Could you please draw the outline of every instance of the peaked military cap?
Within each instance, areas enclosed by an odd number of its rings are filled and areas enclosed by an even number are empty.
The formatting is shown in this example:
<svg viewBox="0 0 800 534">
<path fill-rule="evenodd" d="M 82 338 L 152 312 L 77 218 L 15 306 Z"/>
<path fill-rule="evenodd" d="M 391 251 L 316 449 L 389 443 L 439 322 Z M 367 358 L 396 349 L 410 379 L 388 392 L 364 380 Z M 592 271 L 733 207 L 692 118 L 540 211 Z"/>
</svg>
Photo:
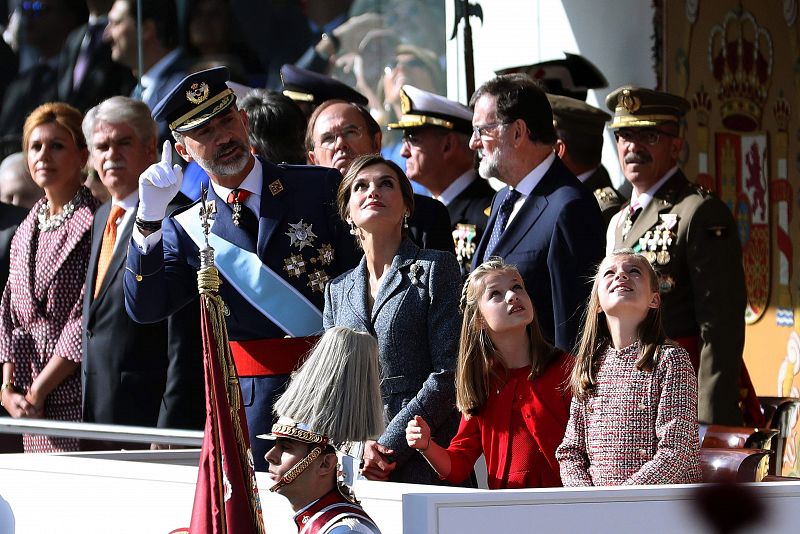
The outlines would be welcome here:
<svg viewBox="0 0 800 534">
<path fill-rule="evenodd" d="M 663 92 L 631 86 L 623 86 L 610 93 L 606 98 L 606 106 L 615 114 L 608 128 L 615 129 L 634 127 L 650 127 L 669 122 L 679 122 L 691 106 L 687 100 L 679 96 Z"/>
<path fill-rule="evenodd" d="M 587 59 L 582 56 L 565 52 L 566 58 L 546 61 L 524 66 L 511 67 L 497 71 L 496 74 L 522 73 L 543 84 L 547 93 L 566 96 L 581 100 L 585 100 L 589 89 L 596 89 L 608 87 L 607 80 L 597 67 Z"/>
<path fill-rule="evenodd" d="M 188 75 L 166 96 L 156 105 L 153 111 L 153 119 L 166 122 L 171 130 L 182 132 L 202 126 L 214 117 L 224 111 L 234 103 L 236 99 L 234 92 L 225 84 L 229 79 L 229 70 L 225 67 L 216 67 Z"/>
<path fill-rule="evenodd" d="M 288 64 L 284 64 L 280 70 L 281 77 L 284 89 L 283 94 L 297 102 L 308 102 L 317 106 L 328 100 L 337 99 L 358 104 L 364 106 L 368 105 L 368 100 L 364 95 L 342 82 L 331 77 Z"/>
<path fill-rule="evenodd" d="M 609 114 L 580 100 L 560 95 L 547 94 L 553 113 L 554 126 L 559 129 L 578 132 L 594 136 L 601 136 L 606 122 L 612 118 Z"/>
<path fill-rule="evenodd" d="M 472 122 L 473 112 L 468 107 L 439 95 L 419 89 L 410 85 L 405 85 L 401 88 L 400 97 L 402 115 L 397 123 L 388 124 L 388 129 L 408 129 L 426 126 L 436 126 L 468 134 L 472 133 Z"/>
</svg>

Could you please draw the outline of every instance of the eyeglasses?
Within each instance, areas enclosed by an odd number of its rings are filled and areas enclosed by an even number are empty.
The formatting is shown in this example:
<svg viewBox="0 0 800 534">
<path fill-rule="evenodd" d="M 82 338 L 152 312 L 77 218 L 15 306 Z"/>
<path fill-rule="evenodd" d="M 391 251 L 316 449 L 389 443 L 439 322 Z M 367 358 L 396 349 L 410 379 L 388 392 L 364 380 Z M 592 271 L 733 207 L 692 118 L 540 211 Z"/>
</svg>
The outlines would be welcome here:
<svg viewBox="0 0 800 534">
<path fill-rule="evenodd" d="M 337 132 L 336 131 L 326 132 L 321 135 L 317 144 L 320 147 L 326 149 L 335 149 L 337 137 L 348 143 L 362 138 L 363 132 L 359 126 L 350 125 Z"/>
<path fill-rule="evenodd" d="M 416 131 L 405 131 L 403 138 L 403 142 L 410 147 L 419 147 L 423 145 L 427 136 L 428 140 L 432 136 L 439 135 L 440 128 L 423 128 Z M 441 135 L 442 135 L 447 132 L 442 132 Z"/>
<path fill-rule="evenodd" d="M 507 124 L 507 122 L 497 122 L 486 124 L 473 126 L 472 131 L 473 129 L 472 137 L 488 137 L 490 136 L 489 132 L 500 126 Z"/>
<path fill-rule="evenodd" d="M 628 143 L 646 144 L 650 146 L 654 146 L 657 145 L 663 136 L 672 138 L 677 136 L 667 132 L 655 129 L 622 129 L 614 131 L 614 135 L 618 142 L 621 141 Z"/>
</svg>

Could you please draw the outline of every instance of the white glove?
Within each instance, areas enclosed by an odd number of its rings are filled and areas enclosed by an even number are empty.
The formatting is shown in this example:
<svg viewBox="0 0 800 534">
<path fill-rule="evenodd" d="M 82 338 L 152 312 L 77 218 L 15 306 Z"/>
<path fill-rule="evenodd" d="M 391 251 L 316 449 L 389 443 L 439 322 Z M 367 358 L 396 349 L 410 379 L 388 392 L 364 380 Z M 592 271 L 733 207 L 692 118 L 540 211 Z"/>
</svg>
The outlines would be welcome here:
<svg viewBox="0 0 800 534">
<path fill-rule="evenodd" d="M 171 144 L 168 140 L 164 142 L 161 161 L 148 167 L 139 177 L 139 204 L 137 217 L 145 221 L 161 221 L 165 216 L 168 205 L 180 189 L 183 177 L 181 166 L 172 164 L 172 149 Z"/>
</svg>

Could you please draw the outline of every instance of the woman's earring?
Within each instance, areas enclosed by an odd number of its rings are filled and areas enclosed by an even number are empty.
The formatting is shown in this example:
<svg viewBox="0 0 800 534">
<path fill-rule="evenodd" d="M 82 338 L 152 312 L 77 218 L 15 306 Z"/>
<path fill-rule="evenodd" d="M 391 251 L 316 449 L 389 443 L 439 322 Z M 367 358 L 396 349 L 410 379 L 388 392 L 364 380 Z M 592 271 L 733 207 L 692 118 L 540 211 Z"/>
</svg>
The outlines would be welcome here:
<svg viewBox="0 0 800 534">
<path fill-rule="evenodd" d="M 350 228 L 349 232 L 350 234 L 355 236 L 357 233 L 355 224 L 351 221 L 350 222 Z"/>
<path fill-rule="evenodd" d="M 408 220 L 409 216 L 407 212 L 405 215 L 404 213 L 403 223 L 403 227 L 404 229 L 408 229 Z"/>
</svg>

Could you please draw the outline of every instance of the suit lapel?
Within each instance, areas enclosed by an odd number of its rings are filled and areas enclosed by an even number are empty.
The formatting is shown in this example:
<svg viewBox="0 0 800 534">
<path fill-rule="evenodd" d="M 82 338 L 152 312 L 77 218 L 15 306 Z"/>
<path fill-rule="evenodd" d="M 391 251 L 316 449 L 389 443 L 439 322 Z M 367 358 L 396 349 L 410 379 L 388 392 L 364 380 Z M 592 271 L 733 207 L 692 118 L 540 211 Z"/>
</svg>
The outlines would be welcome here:
<svg viewBox="0 0 800 534">
<path fill-rule="evenodd" d="M 476 251 L 473 255 L 473 267 L 476 267 L 481 263 L 487 246 L 492 233 L 492 230 L 495 224 L 500 205 L 502 201 L 501 199 L 505 197 L 508 188 L 507 186 L 495 194 L 491 205 L 491 209 L 485 230 L 482 235 Z"/>
<path fill-rule="evenodd" d="M 348 301 L 349 309 L 354 311 L 366 331 L 372 332 L 373 328 L 367 312 L 367 285 L 368 275 L 366 267 L 366 260 L 363 256 L 359 263 L 349 276 L 349 285 L 346 292 L 346 297 Z"/>
<path fill-rule="evenodd" d="M 265 257 L 268 243 L 283 220 L 290 204 L 289 198 L 290 194 L 286 188 L 288 184 L 280 168 L 262 160 L 262 175 L 263 179 L 261 195 L 261 203 L 257 249 L 260 257 Z M 270 190 L 270 185 L 278 181 L 282 187 L 273 194 Z"/>
<path fill-rule="evenodd" d="M 548 202 L 545 196 L 538 196 L 535 189 L 527 198 L 514 218 L 508 225 L 499 239 L 498 244 L 494 252 L 495 255 L 504 256 L 517 245 L 527 232 L 535 223 L 547 206 Z"/>
<path fill-rule="evenodd" d="M 105 224 L 109 214 L 112 203 L 109 201 L 99 207 L 95 214 L 92 230 L 92 237 L 89 262 L 87 270 L 87 283 L 86 294 L 93 294 L 96 276 L 100 250 L 102 245 L 102 240 Z"/>
<path fill-rule="evenodd" d="M 93 219 L 88 219 L 85 215 L 81 217 L 81 213 L 88 209 L 85 203 L 74 209 L 75 213 L 62 224 L 66 227 L 65 236 L 58 252 L 54 260 L 54 267 L 46 273 L 50 275 L 49 279 L 44 280 L 42 287 L 49 287 L 52 283 L 54 279 L 60 272 L 62 265 L 71 254 L 78 244 L 92 228 Z M 91 216 L 91 212 L 87 215 Z"/>
<path fill-rule="evenodd" d="M 406 238 L 401 244 L 396 255 L 393 260 L 388 272 L 386 273 L 376 296 L 371 315 L 371 319 L 373 324 L 382 307 L 397 290 L 401 285 L 403 276 L 402 269 L 408 266 L 415 261 L 419 249 L 415 244 Z"/>
</svg>

